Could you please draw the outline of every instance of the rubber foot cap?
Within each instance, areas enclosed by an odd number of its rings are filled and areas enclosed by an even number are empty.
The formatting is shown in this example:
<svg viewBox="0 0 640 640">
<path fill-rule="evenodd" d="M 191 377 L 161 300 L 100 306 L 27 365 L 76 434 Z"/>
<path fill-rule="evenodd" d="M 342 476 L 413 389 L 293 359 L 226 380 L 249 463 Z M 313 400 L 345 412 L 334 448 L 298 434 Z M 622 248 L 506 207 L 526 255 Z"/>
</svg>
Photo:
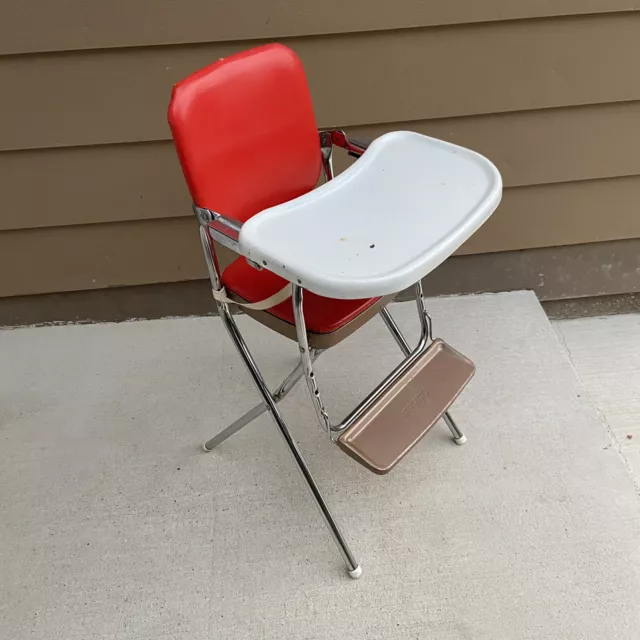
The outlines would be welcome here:
<svg viewBox="0 0 640 640">
<path fill-rule="evenodd" d="M 362 574 L 362 569 L 359 565 L 353 570 L 348 570 L 349 576 L 353 579 L 359 579 Z"/>
<path fill-rule="evenodd" d="M 202 450 L 206 453 L 208 453 L 212 451 L 211 449 L 208 449 L 206 445 L 208 443 L 204 442 L 202 446 Z"/>
<path fill-rule="evenodd" d="M 467 441 L 467 439 L 465 435 L 462 435 L 460 438 L 454 439 L 454 441 L 457 445 L 461 446 L 465 444 Z"/>
</svg>

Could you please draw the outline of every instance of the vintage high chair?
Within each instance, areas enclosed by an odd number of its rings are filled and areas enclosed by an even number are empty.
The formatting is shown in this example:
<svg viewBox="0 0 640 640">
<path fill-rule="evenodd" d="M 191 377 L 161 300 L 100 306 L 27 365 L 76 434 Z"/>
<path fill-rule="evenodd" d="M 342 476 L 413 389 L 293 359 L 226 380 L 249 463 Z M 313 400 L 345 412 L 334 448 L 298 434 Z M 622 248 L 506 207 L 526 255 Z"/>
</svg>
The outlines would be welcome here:
<svg viewBox="0 0 640 640">
<path fill-rule="evenodd" d="M 338 528 L 276 404 L 304 377 L 321 426 L 333 443 L 374 473 L 383 474 L 391 470 L 442 416 L 458 445 L 466 440 L 447 410 L 473 374 L 475 365 L 441 340 L 432 338 L 431 320 L 425 309 L 421 279 L 445 260 L 486 221 L 501 201 L 501 176 L 491 162 L 475 152 L 412 132 L 386 133 L 368 145 L 352 140 L 339 130 L 318 131 L 303 69 L 293 50 L 273 43 L 220 60 L 179 82 L 173 90 L 168 116 L 177 152 L 193 201 L 208 270 L 220 317 L 253 379 L 263 401 L 203 445 L 207 452 L 267 410 L 271 414 L 307 483 L 340 550 L 352 579 L 361 576 L 361 569 Z M 406 357 L 341 423 L 332 423 L 323 402 L 313 363 L 320 354 L 346 337 L 379 313 Z M 262 324 L 298 342 L 301 362 L 274 392 L 270 391 L 256 365 L 229 309 L 236 304 Z M 421 333 L 417 347 L 411 349 L 386 307 L 395 294 L 414 285 Z M 332 151 L 335 146 L 360 159 L 340 175 L 333 178 Z M 221 274 L 214 241 L 240 255 Z M 316 188 L 322 170 L 326 181 Z"/>
</svg>

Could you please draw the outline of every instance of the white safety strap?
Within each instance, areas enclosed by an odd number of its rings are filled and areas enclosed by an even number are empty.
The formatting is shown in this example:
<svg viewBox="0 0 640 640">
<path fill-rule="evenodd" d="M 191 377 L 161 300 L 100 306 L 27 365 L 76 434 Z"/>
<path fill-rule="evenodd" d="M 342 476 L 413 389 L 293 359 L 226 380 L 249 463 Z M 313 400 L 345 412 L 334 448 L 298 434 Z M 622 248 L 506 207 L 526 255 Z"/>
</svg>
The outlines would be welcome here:
<svg viewBox="0 0 640 640">
<path fill-rule="evenodd" d="M 288 283 L 285 287 L 266 299 L 253 303 L 242 303 L 228 297 L 224 287 L 220 290 L 212 290 L 214 299 L 220 302 L 231 303 L 247 309 L 259 311 L 269 309 L 283 302 L 292 296 L 293 287 L 292 283 Z"/>
</svg>

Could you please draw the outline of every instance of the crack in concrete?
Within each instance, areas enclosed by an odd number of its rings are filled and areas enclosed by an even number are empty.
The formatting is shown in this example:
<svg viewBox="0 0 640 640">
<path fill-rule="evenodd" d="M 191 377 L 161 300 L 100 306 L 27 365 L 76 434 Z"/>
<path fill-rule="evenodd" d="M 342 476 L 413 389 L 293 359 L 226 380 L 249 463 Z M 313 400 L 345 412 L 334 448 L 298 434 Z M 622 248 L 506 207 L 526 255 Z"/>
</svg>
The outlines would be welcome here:
<svg viewBox="0 0 640 640">
<path fill-rule="evenodd" d="M 575 364 L 571 350 L 567 343 L 566 338 L 559 321 L 554 323 L 556 334 L 567 354 L 568 359 L 585 396 L 594 410 L 607 432 L 612 444 L 622 460 L 626 470 L 630 477 L 637 494 L 640 498 L 640 482 L 637 478 L 619 440 L 616 436 L 612 428 L 605 415 L 593 398 L 586 386 Z"/>
</svg>

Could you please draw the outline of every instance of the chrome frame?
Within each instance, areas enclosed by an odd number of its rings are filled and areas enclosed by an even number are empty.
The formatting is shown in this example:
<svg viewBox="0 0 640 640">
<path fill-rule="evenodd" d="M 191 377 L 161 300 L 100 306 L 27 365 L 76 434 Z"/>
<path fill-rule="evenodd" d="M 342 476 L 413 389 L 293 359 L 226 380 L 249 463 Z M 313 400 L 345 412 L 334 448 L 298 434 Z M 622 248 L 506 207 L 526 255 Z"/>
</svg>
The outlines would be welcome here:
<svg viewBox="0 0 640 640">
<path fill-rule="evenodd" d="M 193 203 L 193 209 L 200 224 L 207 227 L 213 239 L 222 245 L 237 253 L 240 253 L 238 239 L 242 224 L 227 218 L 218 213 L 205 208 L 202 208 Z M 225 228 L 226 233 L 214 227 L 213 223 L 217 223 Z"/>
<path fill-rule="evenodd" d="M 428 345 L 430 334 L 430 324 L 427 320 L 428 316 L 424 309 L 423 298 L 417 293 L 423 291 L 419 282 L 416 287 L 418 307 L 421 320 L 421 336 L 417 346 L 395 369 L 338 424 L 333 425 L 323 416 L 319 424 L 328 431 L 332 440 L 336 441 L 342 432 L 349 428 L 364 413 L 387 391 L 424 352 Z M 294 294 L 293 299 L 297 333 L 298 338 L 306 332 L 302 308 L 302 289 L 294 284 Z M 308 363 L 305 367 L 305 374 L 310 391 L 314 400 L 318 405 L 322 405 L 320 394 L 312 367 Z M 304 357 L 303 347 L 300 354 Z"/>
<path fill-rule="evenodd" d="M 320 131 L 321 141 L 321 145 L 326 144 L 329 139 L 332 146 L 334 146 L 345 149 L 349 155 L 358 158 L 362 156 L 368 147 L 370 143 L 361 141 L 354 138 L 350 138 L 341 130 Z"/>
<path fill-rule="evenodd" d="M 333 150 L 332 135 L 331 131 L 321 131 L 319 133 L 321 154 L 325 179 L 325 183 L 334 178 L 333 161 L 332 163 Z"/>
<path fill-rule="evenodd" d="M 213 443 L 212 448 L 250 422 L 249 415 L 258 416 L 262 411 L 263 404 L 271 415 L 309 489 L 342 556 L 351 577 L 356 578 L 361 574 L 361 569 L 333 517 L 308 467 L 277 406 L 279 399 L 271 393 L 252 356 L 238 328 L 227 303 L 216 299 L 217 308 L 225 328 L 247 368 L 262 399 L 262 403 L 205 444 L 205 450 L 211 450 L 207 445 Z M 208 222 L 200 222 L 200 235 L 212 287 L 217 291 L 222 291 L 222 284 L 219 276 L 212 244 L 211 229 Z M 298 366 L 278 388 L 282 397 L 298 382 Z M 315 352 L 316 357 L 320 354 Z"/>
<path fill-rule="evenodd" d="M 425 308 L 422 282 L 415 284 L 416 304 L 421 326 L 421 335 L 413 351 L 385 306 L 380 311 L 380 315 L 405 356 L 403 361 L 337 425 L 332 425 L 322 399 L 312 364 L 324 351 L 309 348 L 303 308 L 304 290 L 298 284 L 293 283 L 292 300 L 300 360 L 293 370 L 274 391 L 270 391 L 253 358 L 241 334 L 226 302 L 216 299 L 218 311 L 225 328 L 246 366 L 261 397 L 261 402 L 205 443 L 202 448 L 209 452 L 265 412 L 269 412 L 292 455 L 338 547 L 351 577 L 358 578 L 361 570 L 326 504 L 310 471 L 279 410 L 277 405 L 293 388 L 301 378 L 305 378 L 320 425 L 334 442 L 384 394 L 425 351 L 432 339 L 432 321 Z M 221 292 L 223 288 L 212 243 L 216 241 L 239 254 L 238 238 L 242 225 L 222 215 L 194 204 L 193 208 L 200 225 L 200 236 L 212 288 Z M 360 158 L 369 145 L 349 138 L 341 130 L 319 131 L 323 168 L 326 182 L 334 177 L 332 158 L 334 146 L 345 149 L 349 155 Z M 443 417 L 458 443 L 465 438 L 447 411 Z M 214 227 L 215 222 L 225 230 Z"/>
<path fill-rule="evenodd" d="M 327 412 L 324 406 L 316 380 L 315 374 L 313 370 L 313 363 L 309 346 L 303 311 L 303 289 L 298 285 L 294 285 L 292 295 L 295 324 L 301 359 L 302 368 L 320 425 L 331 435 L 332 426 Z"/>
<path fill-rule="evenodd" d="M 203 445 L 203 449 L 207 452 L 209 452 L 239 430 L 269 410 L 267 404 L 261 402 L 231 424 Z M 272 394 L 274 400 L 276 404 L 286 397 L 304 375 L 302 362 L 299 362 L 290 374 L 283 381 Z M 323 351 L 319 350 L 311 349 L 310 354 L 311 363 L 315 361 Z"/>
<path fill-rule="evenodd" d="M 422 282 L 415 284 L 416 300 L 421 327 L 421 333 L 417 346 L 412 350 L 386 307 L 380 310 L 380 315 L 403 352 L 405 359 L 367 396 L 352 410 L 343 421 L 335 425 L 332 424 L 323 403 L 309 352 L 303 312 L 303 288 L 294 284 L 293 294 L 294 316 L 296 324 L 296 331 L 306 380 L 321 428 L 327 431 L 332 441 L 336 441 L 340 435 L 365 413 L 405 372 L 425 352 L 433 338 L 432 333 L 432 319 L 425 309 Z M 443 417 L 457 442 L 462 440 L 464 436 L 449 413 L 445 412 Z"/>
</svg>

